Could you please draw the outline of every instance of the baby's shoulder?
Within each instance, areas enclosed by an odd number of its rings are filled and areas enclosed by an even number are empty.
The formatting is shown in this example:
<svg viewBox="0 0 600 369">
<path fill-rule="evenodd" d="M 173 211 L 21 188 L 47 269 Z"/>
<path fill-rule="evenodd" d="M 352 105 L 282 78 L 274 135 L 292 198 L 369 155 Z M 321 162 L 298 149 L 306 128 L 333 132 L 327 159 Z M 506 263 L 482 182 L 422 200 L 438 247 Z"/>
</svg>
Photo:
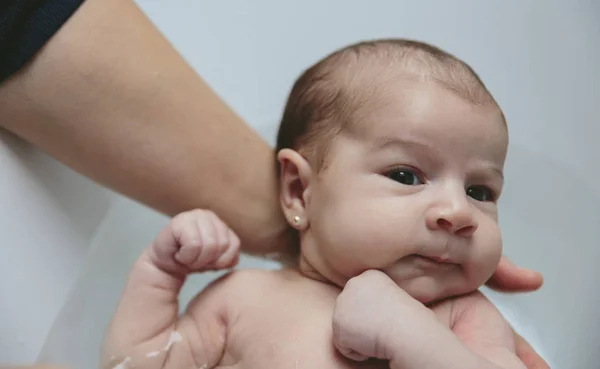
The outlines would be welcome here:
<svg viewBox="0 0 600 369">
<path fill-rule="evenodd" d="M 258 298 L 257 297 L 265 294 L 276 279 L 271 271 L 254 269 L 243 269 L 230 271 L 217 277 L 208 283 L 191 299 L 187 305 L 186 311 L 194 315 L 200 312 L 212 311 L 222 315 L 230 315 L 232 307 L 236 307 L 236 311 L 249 305 Z"/>
<path fill-rule="evenodd" d="M 280 270 L 242 269 L 230 271 L 214 280 L 207 285 L 202 292 L 202 294 L 213 294 L 230 301 L 254 300 L 258 296 L 280 291 L 285 283 L 285 277 Z"/>
<path fill-rule="evenodd" d="M 241 269 L 237 270 L 233 270 L 222 276 L 216 283 L 220 284 L 229 288 L 244 289 L 251 288 L 255 290 L 258 289 L 268 288 L 274 284 L 281 284 L 283 278 L 280 270 L 249 269 Z"/>
</svg>

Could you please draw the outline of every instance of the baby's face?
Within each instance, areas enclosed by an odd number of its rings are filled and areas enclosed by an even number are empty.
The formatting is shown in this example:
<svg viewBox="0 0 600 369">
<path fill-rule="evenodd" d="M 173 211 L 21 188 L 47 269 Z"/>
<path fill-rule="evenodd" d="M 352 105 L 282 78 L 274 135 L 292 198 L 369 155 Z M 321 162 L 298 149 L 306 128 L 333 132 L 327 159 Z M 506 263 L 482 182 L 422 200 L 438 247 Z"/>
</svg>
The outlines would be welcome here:
<svg viewBox="0 0 600 369">
<path fill-rule="evenodd" d="M 501 255 L 501 237 L 497 221 L 497 198 L 503 186 L 502 172 L 507 149 L 507 132 L 500 110 L 493 106 L 476 106 L 433 84 L 414 82 L 407 86 L 389 89 L 376 99 L 380 102 L 364 113 L 358 126 L 334 139 L 328 155 L 327 168 L 312 179 L 306 194 L 306 215 L 310 225 L 302 235 L 302 257 L 323 276 L 341 286 L 350 278 L 368 269 L 379 269 L 385 272 L 401 287 L 418 300 L 425 302 L 472 291 L 482 285 L 493 273 Z"/>
</svg>

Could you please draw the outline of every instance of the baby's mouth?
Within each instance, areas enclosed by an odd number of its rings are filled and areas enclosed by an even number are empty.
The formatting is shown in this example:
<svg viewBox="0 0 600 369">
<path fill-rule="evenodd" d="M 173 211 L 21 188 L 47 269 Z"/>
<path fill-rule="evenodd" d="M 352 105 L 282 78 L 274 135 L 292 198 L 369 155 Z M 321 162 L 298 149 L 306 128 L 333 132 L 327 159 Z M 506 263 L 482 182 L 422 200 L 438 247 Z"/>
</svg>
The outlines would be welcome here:
<svg viewBox="0 0 600 369">
<path fill-rule="evenodd" d="M 432 260 L 439 263 L 447 263 L 452 264 L 454 263 L 447 258 L 434 256 L 432 257 L 425 257 L 424 255 L 424 257 Z"/>
<path fill-rule="evenodd" d="M 428 262 L 437 264 L 438 265 L 442 264 L 440 265 L 459 264 L 452 260 L 447 257 L 441 256 L 430 256 L 420 255 L 418 254 L 414 256 Z"/>
</svg>

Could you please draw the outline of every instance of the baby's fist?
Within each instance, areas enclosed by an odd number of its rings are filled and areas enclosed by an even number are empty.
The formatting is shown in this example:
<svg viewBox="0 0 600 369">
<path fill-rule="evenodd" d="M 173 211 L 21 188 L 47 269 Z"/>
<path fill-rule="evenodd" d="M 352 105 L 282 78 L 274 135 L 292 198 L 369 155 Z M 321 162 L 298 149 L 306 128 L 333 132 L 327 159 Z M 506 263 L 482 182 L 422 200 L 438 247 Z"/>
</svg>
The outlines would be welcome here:
<svg viewBox="0 0 600 369">
<path fill-rule="evenodd" d="M 390 299 L 399 288 L 382 272 L 372 270 L 364 272 L 360 275 L 349 280 L 338 297 L 335 306 L 333 318 L 333 342 L 335 346 L 344 356 L 357 361 L 361 361 L 370 358 L 388 359 L 384 350 L 384 342 L 386 338 L 389 321 L 387 321 L 387 310 L 393 309 L 395 304 Z"/>
<path fill-rule="evenodd" d="M 398 339 L 404 340 L 402 347 L 411 347 L 415 341 L 413 337 L 417 332 L 426 336 L 438 329 L 439 324 L 434 313 L 409 295 L 399 287 L 384 273 L 376 270 L 369 270 L 349 280 L 336 301 L 333 317 L 333 342 L 336 348 L 345 356 L 351 359 L 359 361 L 371 358 L 390 360 L 395 356 Z M 420 350 L 417 343 L 415 351 Z"/>
<path fill-rule="evenodd" d="M 176 274 L 185 274 L 207 270 L 222 269 L 233 267 L 237 263 L 239 255 L 240 241 L 236 234 L 217 217 L 213 212 L 205 210 L 195 210 L 182 213 L 174 217 L 166 228 L 162 230 L 152 245 L 151 257 L 158 267 L 168 272 Z"/>
</svg>

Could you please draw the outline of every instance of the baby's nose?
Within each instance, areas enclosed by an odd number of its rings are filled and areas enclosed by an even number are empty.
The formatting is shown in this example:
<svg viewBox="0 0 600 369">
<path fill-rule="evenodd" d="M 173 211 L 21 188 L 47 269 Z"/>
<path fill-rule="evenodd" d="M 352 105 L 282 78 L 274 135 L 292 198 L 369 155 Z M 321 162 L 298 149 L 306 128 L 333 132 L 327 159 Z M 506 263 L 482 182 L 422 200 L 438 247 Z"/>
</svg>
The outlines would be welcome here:
<svg viewBox="0 0 600 369">
<path fill-rule="evenodd" d="M 470 237 L 474 234 L 478 227 L 478 223 L 470 204 L 466 200 L 455 203 L 447 205 L 449 206 L 435 208 L 430 211 L 427 218 L 427 226 L 432 230 L 442 230 L 454 235 L 461 237 Z"/>
<path fill-rule="evenodd" d="M 466 217 L 462 218 L 447 216 L 440 216 L 436 221 L 436 225 L 438 229 L 444 230 L 450 233 L 460 237 L 470 237 L 474 234 L 478 227 L 476 220 L 472 217 Z"/>
</svg>

